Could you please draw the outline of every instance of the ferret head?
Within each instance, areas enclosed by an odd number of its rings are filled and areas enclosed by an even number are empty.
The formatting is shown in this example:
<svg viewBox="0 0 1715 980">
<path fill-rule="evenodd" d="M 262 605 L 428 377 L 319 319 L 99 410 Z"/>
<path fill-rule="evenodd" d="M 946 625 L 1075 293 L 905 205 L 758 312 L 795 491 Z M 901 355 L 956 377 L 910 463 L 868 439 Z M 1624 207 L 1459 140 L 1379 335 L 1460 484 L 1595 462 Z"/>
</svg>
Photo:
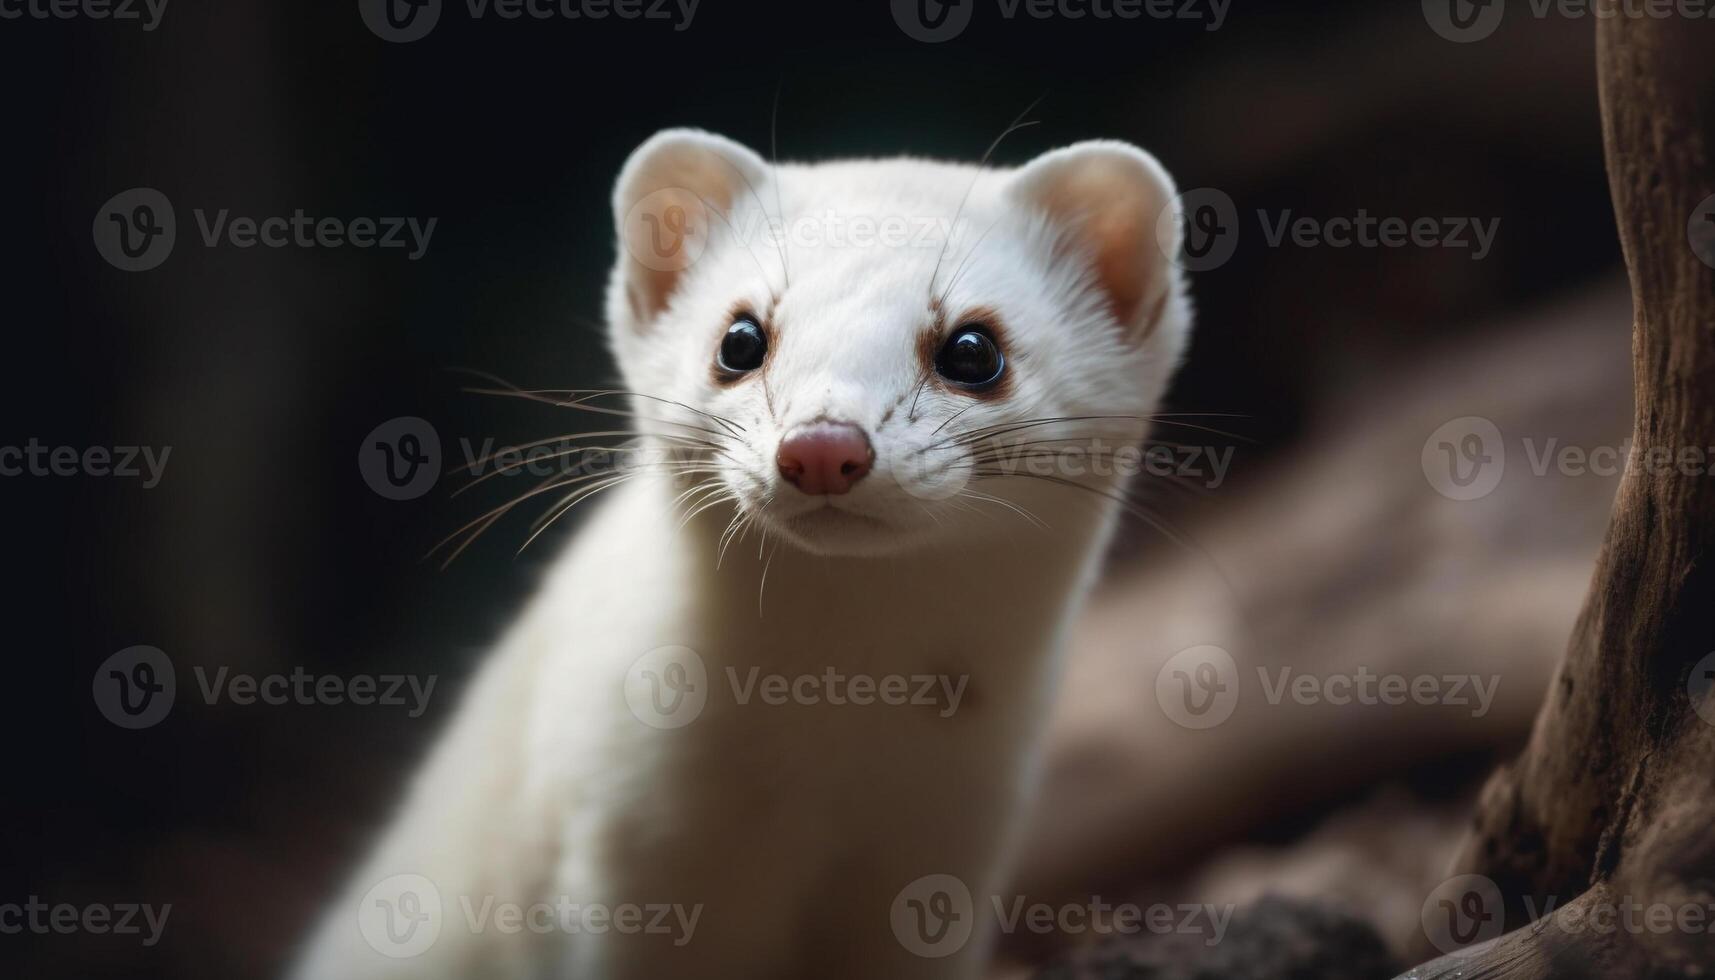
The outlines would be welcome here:
<svg viewBox="0 0 1715 980">
<path fill-rule="evenodd" d="M 1111 496 L 1119 475 L 1055 471 L 1059 461 L 1137 445 L 1185 346 L 1191 316 L 1174 260 L 1180 231 L 1172 181 L 1152 156 L 1128 144 L 1108 141 L 1077 143 L 1010 171 L 905 159 L 772 166 L 745 146 L 701 131 L 671 129 L 644 142 L 624 165 L 613 197 L 620 246 L 607 300 L 612 343 L 648 435 L 677 452 L 678 467 L 771 534 L 817 554 L 878 554 L 957 535 L 993 535 L 996 519 L 1054 523 L 1053 511 L 1091 508 Z"/>
</svg>

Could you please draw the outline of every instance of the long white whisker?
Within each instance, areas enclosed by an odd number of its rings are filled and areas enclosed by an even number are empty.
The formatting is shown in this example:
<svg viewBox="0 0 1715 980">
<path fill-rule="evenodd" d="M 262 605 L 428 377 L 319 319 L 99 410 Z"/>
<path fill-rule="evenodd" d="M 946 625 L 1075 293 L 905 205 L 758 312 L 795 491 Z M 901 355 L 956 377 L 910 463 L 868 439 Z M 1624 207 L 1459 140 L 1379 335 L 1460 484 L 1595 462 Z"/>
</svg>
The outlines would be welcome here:
<svg viewBox="0 0 1715 980">
<path fill-rule="evenodd" d="M 1005 507 L 1026 520 L 1042 529 L 1046 530 L 1050 527 L 1033 513 L 1027 509 L 1003 498 L 974 491 L 967 488 L 960 494 L 977 500 L 993 503 Z"/>
</svg>

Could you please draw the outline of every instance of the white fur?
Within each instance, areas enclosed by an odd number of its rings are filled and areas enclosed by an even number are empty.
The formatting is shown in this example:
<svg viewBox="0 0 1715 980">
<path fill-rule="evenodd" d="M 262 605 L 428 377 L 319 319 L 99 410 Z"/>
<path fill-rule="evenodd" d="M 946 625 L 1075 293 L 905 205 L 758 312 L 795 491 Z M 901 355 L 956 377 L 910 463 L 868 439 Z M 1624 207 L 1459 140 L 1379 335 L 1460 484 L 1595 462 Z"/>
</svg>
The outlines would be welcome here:
<svg viewBox="0 0 1715 980">
<path fill-rule="evenodd" d="M 999 478 L 969 485 L 988 498 L 925 499 L 900 475 L 926 457 L 934 473 L 969 463 L 968 451 L 943 443 L 976 427 L 1047 416 L 1144 416 L 1153 411 L 1186 342 L 1190 314 L 1176 270 L 1155 243 L 1155 219 L 1175 193 L 1154 159 L 1123 143 L 1080 143 L 1014 172 L 907 159 L 771 167 L 744 147 L 706 133 L 666 131 L 640 147 L 622 173 L 614 200 L 622 238 L 607 305 L 614 349 L 631 390 L 672 399 L 730 421 L 741 433 L 652 399 L 634 402 L 652 438 L 713 428 L 726 451 L 695 478 L 641 476 L 611 490 L 481 674 L 378 850 L 331 912 L 297 971 L 302 978 L 567 976 L 592 979 L 975 977 L 993 938 L 985 927 L 955 956 L 931 960 L 909 953 L 891 931 L 890 908 L 899 891 L 924 874 L 954 874 L 970 887 L 980 924 L 1004 873 L 1067 623 L 1096 572 L 1117 508 L 1108 498 L 1041 481 Z M 694 939 L 680 948 L 658 936 L 472 933 L 460 897 L 479 907 L 488 895 L 503 901 L 702 905 Z M 962 705 L 949 717 L 923 706 L 736 705 L 726 681 L 726 667 L 769 673 L 969 677 Z M 918 337 L 935 323 L 929 298 L 942 292 L 949 327 L 972 308 L 998 312 L 1009 347 L 1010 396 L 985 402 L 924 377 Z M 810 498 L 783 484 L 772 461 L 783 434 L 820 416 L 860 424 L 875 446 L 874 470 L 842 498 Z M 421 957 L 393 960 L 374 953 L 357 932 L 358 903 L 374 884 L 400 872 L 425 875 L 439 887 L 444 911 L 440 939 Z M 640 723 L 621 694 L 637 658 L 663 645 L 694 648 L 708 667 L 710 703 L 691 725 L 666 731 Z M 797 245 L 734 236 L 760 219 L 828 215 L 956 222 L 952 247 Z M 707 249 L 683 272 L 649 270 L 632 259 L 635 207 L 655 192 L 677 186 L 722 214 L 693 227 Z M 765 374 L 718 386 L 710 362 L 737 304 L 769 318 L 772 349 Z M 1118 268 L 1144 285 L 1138 322 L 1120 323 L 1099 270 Z M 1016 438 L 1103 434 L 1117 447 L 1141 436 L 1138 423 L 1092 420 L 1022 433 Z M 701 476 L 723 497 L 680 527 L 674 498 Z M 750 520 L 744 540 L 718 556 L 721 534 L 740 513 Z M 1098 492 L 1122 491 L 1119 477 L 1079 477 Z"/>
</svg>

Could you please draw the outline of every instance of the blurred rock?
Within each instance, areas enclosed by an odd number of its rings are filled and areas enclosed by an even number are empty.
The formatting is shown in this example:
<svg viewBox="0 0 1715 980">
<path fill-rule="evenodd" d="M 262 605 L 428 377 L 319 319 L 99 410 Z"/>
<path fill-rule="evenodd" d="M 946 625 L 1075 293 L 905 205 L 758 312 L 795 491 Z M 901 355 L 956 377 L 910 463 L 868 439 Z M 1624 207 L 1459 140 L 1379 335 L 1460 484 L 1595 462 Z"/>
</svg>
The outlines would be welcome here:
<svg viewBox="0 0 1715 980">
<path fill-rule="evenodd" d="M 1046 782 L 1016 882 L 1017 891 L 1048 902 L 1095 893 L 1176 893 L 1211 900 L 1199 879 L 1240 849 L 1249 857 L 1218 869 L 1221 898 L 1242 902 L 1266 889 L 1344 900 L 1395 943 L 1418 928 L 1415 902 L 1377 902 L 1374 880 L 1384 868 L 1404 894 L 1422 895 L 1440 878 L 1457 825 L 1428 811 L 1459 803 L 1498 759 L 1521 746 L 1583 600 L 1618 482 L 1616 475 L 1554 464 L 1558 450 L 1622 447 L 1630 430 L 1629 307 L 1624 292 L 1604 288 L 1523 319 L 1492 323 L 1483 339 L 1455 342 L 1437 355 L 1377 367 L 1363 383 L 1323 394 L 1328 410 L 1298 450 L 1252 474 L 1241 489 L 1213 488 L 1205 507 L 1176 513 L 1179 545 L 1164 542 L 1117 565 L 1078 624 L 1047 751 Z M 1488 706 L 1272 701 L 1258 678 L 1267 675 L 1469 677 L 1493 686 Z M 1470 416 L 1492 421 L 1505 441 L 1504 475 L 1481 499 L 1452 500 L 1434 487 L 1425 464 L 1443 427 Z M 1193 727 L 1173 717 L 1160 685 L 1177 653 L 1207 644 L 1225 650 L 1240 693 L 1229 717 Z M 1393 782 L 1411 786 L 1418 820 L 1400 814 L 1323 824 Z M 1022 958 L 1038 960 L 1044 950 L 1015 948 Z M 1171 437 L 1196 442 L 1193 429 Z"/>
</svg>

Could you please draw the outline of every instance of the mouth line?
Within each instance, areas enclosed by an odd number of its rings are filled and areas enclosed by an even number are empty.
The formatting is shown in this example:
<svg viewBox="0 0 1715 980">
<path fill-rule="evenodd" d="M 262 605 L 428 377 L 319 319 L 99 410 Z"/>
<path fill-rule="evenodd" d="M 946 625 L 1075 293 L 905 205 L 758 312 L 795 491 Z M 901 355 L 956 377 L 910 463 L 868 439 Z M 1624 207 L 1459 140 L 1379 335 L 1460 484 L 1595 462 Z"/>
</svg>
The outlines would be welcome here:
<svg viewBox="0 0 1715 980">
<path fill-rule="evenodd" d="M 838 505 L 831 495 L 825 495 L 820 504 L 783 518 L 783 523 L 795 527 L 861 526 L 882 529 L 891 526 L 880 519 Z"/>
</svg>

